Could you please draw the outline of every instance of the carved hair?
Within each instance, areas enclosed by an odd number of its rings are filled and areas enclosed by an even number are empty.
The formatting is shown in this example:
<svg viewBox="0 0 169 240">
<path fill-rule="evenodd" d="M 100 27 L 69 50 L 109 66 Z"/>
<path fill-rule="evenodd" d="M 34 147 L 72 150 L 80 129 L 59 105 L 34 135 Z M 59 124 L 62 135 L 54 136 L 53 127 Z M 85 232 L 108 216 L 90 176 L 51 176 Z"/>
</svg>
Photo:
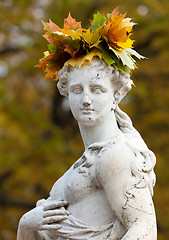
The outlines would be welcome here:
<svg viewBox="0 0 169 240">
<path fill-rule="evenodd" d="M 86 69 L 87 67 L 88 72 L 91 76 L 91 78 L 97 78 L 95 79 L 105 78 L 105 73 L 107 77 L 108 77 L 112 80 L 113 86 L 115 86 L 116 89 L 115 90 L 116 92 L 120 92 L 120 98 L 119 103 L 121 100 L 130 90 L 131 89 L 130 76 L 119 71 L 117 71 L 111 66 L 107 66 L 104 61 L 100 61 L 99 59 L 95 59 L 89 64 L 85 65 Z M 65 68 L 59 70 L 58 75 L 59 80 L 57 86 L 61 95 L 66 96 L 68 96 L 68 85 L 69 77 L 70 73 L 79 69 L 78 63 L 74 69 L 71 65 L 64 67 Z M 92 67 L 92 71 L 90 71 L 91 69 Z"/>
<path fill-rule="evenodd" d="M 135 154 L 136 158 L 132 163 L 131 170 L 133 177 L 126 185 L 125 190 L 125 194 L 129 194 L 130 190 L 134 187 L 140 187 L 140 184 L 142 184 L 142 187 L 148 187 L 150 191 L 151 195 L 153 195 L 153 188 L 155 184 L 155 175 L 153 170 L 156 161 L 155 156 L 152 151 L 150 151 L 142 138 L 138 132 L 133 126 L 132 122 L 128 115 L 121 110 L 118 105 L 117 105 L 114 111 L 117 123 L 120 129 L 125 135 L 127 138 L 127 143 L 130 148 Z M 115 93 L 119 95 L 119 99 L 118 104 L 130 90 L 131 88 L 130 76 L 119 71 L 116 71 L 112 66 L 108 66 L 102 61 L 98 59 L 94 59 L 90 64 L 85 65 L 86 69 L 91 76 L 91 78 L 99 79 L 100 78 L 105 78 L 105 75 L 111 79 Z M 68 86 L 69 76 L 72 71 L 75 71 L 79 68 L 78 63 L 75 68 L 68 66 L 64 67 L 63 69 L 59 70 L 58 76 L 59 80 L 57 86 L 59 90 L 61 95 L 68 96 Z"/>
</svg>

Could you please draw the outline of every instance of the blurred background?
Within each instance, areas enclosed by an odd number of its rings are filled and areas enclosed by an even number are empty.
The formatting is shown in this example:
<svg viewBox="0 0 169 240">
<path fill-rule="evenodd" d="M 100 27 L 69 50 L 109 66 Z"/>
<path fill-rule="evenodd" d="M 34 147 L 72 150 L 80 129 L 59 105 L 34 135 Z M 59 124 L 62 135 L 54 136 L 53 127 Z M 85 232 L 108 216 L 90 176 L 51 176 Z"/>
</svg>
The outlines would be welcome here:
<svg viewBox="0 0 169 240">
<path fill-rule="evenodd" d="M 155 152 L 158 161 L 155 170 L 157 177 L 157 183 L 155 188 L 154 201 L 157 215 L 158 227 L 158 240 L 164 240 L 169 239 L 169 149 L 169 66 L 169 26 L 168 22 L 169 10 L 169 0 L 164 0 L 69 0 L 0 0 L 0 240 L 16 240 L 16 232 L 19 219 L 26 212 L 35 206 L 37 199 L 47 198 L 53 184 L 83 152 L 83 146 L 76 122 L 73 119 L 66 102 L 58 93 L 55 82 L 48 80 L 44 80 L 44 75 L 41 70 L 34 67 L 47 49 L 46 40 L 42 37 L 43 31 L 41 20 L 46 21 L 50 19 L 62 28 L 64 19 L 68 17 L 68 11 L 78 21 L 82 21 L 82 27 L 88 28 L 93 15 L 98 10 L 102 13 L 111 13 L 116 6 L 120 6 L 120 12 L 129 14 L 137 24 L 134 28 L 133 39 L 136 40 L 134 46 L 139 53 L 147 57 L 147 60 L 138 61 L 138 69 L 133 72 L 132 76 L 135 86 L 123 101 L 121 107 L 133 120 L 135 128 L 139 131 L 151 150 Z"/>
</svg>

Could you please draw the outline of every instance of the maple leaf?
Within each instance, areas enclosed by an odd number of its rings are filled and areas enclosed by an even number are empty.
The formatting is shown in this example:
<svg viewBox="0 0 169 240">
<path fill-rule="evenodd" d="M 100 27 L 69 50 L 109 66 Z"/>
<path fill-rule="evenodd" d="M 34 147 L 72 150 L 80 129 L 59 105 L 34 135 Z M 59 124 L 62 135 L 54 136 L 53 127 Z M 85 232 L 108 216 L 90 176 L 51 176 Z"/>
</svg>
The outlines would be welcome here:
<svg viewBox="0 0 169 240">
<path fill-rule="evenodd" d="M 49 23 L 47 23 L 43 21 L 42 22 L 43 26 L 44 24 L 44 31 L 46 31 L 49 32 L 47 31 L 53 32 L 61 30 L 60 29 L 60 27 L 56 25 L 56 24 L 51 21 L 51 19 L 49 19 Z"/>
<path fill-rule="evenodd" d="M 129 67 L 125 65 L 123 65 L 122 61 L 119 59 L 120 60 L 116 61 L 115 62 L 113 65 L 114 68 L 118 71 L 120 71 L 126 74 L 130 75 L 131 71 Z"/>
<path fill-rule="evenodd" d="M 143 56 L 136 52 L 134 49 L 129 48 L 124 50 L 126 51 L 124 52 L 128 52 L 127 53 L 136 57 L 139 59 L 143 59 L 147 58 Z"/>
<path fill-rule="evenodd" d="M 65 38 L 69 36 L 69 38 L 70 36 L 72 40 L 78 39 L 82 39 L 81 38 L 79 30 L 75 30 L 74 32 L 74 30 L 66 29 L 61 29 L 60 31 L 63 35 L 60 34 L 60 36 L 64 36 Z M 56 32 L 57 34 L 59 33 L 57 32 Z"/>
<path fill-rule="evenodd" d="M 45 58 L 46 57 L 51 54 L 50 53 L 49 51 L 45 51 L 44 54 Z"/>
<path fill-rule="evenodd" d="M 72 57 L 73 57 L 75 50 L 71 45 L 67 44 L 64 51 L 68 52 Z"/>
<path fill-rule="evenodd" d="M 51 44 L 53 44 L 53 39 L 50 38 L 49 34 L 44 34 L 43 37 Z"/>
<path fill-rule="evenodd" d="M 111 65 L 115 63 L 114 57 L 114 53 L 113 55 L 112 51 L 106 49 L 101 45 L 99 45 L 99 49 L 101 50 L 102 54 L 102 59 L 109 65 Z"/>
<path fill-rule="evenodd" d="M 118 16 L 119 14 L 119 7 L 116 7 L 113 11 L 111 15 Z"/>
<path fill-rule="evenodd" d="M 96 49 L 93 50 L 86 55 L 82 57 L 79 57 L 75 59 L 72 58 L 70 59 L 66 62 L 65 62 L 64 66 L 68 66 L 69 65 L 73 67 L 74 68 L 77 64 L 77 62 L 80 69 L 83 65 L 84 65 L 88 63 L 92 63 L 90 62 L 92 61 L 94 57 L 99 57 L 101 61 L 102 55 L 102 54 L 100 50 Z"/>
<path fill-rule="evenodd" d="M 73 57 L 74 59 L 79 57 L 82 56 L 86 55 L 87 54 L 89 49 L 87 47 L 85 42 L 81 40 L 79 43 L 79 46 L 77 50 L 73 53 Z"/>
<path fill-rule="evenodd" d="M 51 58 L 48 60 L 45 72 L 46 72 L 45 79 L 50 78 L 56 80 L 58 80 L 57 74 L 59 70 L 60 69 L 61 69 L 66 61 L 71 58 L 70 54 L 66 52 L 63 51 L 62 53 L 58 54 L 58 52 L 55 52 L 49 55 L 51 55 Z"/>
<path fill-rule="evenodd" d="M 72 18 L 70 12 L 69 13 L 68 18 L 64 20 L 64 29 L 76 30 L 81 28 L 81 22 L 76 22 L 76 20 Z"/>
<path fill-rule="evenodd" d="M 100 41 L 100 36 L 99 29 L 97 29 L 93 34 L 90 29 L 82 29 L 78 31 L 82 34 L 81 35 L 82 39 L 91 47 L 89 48 L 96 47 L 99 45 L 99 44 L 101 40 Z"/>
<path fill-rule="evenodd" d="M 59 31 L 60 29 L 60 27 L 56 25 L 56 24 L 51 21 L 51 19 L 49 19 L 49 24 L 48 25 L 51 32 Z"/>
<path fill-rule="evenodd" d="M 44 72 L 45 70 L 46 76 L 45 74 L 45 79 L 50 78 L 56 80 L 57 80 L 57 74 L 60 68 L 62 68 L 65 62 L 71 58 L 71 55 L 67 52 L 63 51 L 65 50 L 65 47 L 63 47 L 63 48 L 56 51 L 50 54 L 49 51 L 47 51 L 44 53 L 44 57 L 41 59 L 40 60 L 38 65 L 36 65 L 36 67 L 43 68 Z"/>
<path fill-rule="evenodd" d="M 96 15 L 95 13 L 94 16 L 93 21 L 90 22 L 92 22 L 91 29 L 93 33 L 96 29 L 97 29 L 102 26 L 105 21 L 106 20 L 104 16 L 102 16 L 98 11 Z"/>
<path fill-rule="evenodd" d="M 118 47 L 120 47 L 120 49 L 124 49 L 125 50 L 127 48 L 131 48 L 133 44 L 134 40 L 128 39 L 124 42 L 118 42 Z"/>
<path fill-rule="evenodd" d="M 54 71 L 52 72 L 47 72 L 45 75 L 45 79 L 44 77 L 45 80 L 50 78 L 51 79 L 55 78 L 58 72 L 59 71 Z"/>
<path fill-rule="evenodd" d="M 36 65 L 35 66 L 35 67 L 42 68 L 44 72 L 46 70 L 47 62 L 44 61 L 44 58 L 42 58 L 38 61 L 40 62 Z"/>
<path fill-rule="evenodd" d="M 64 46 L 61 45 L 63 45 L 58 36 L 56 36 L 56 34 L 49 32 L 44 35 L 42 36 L 51 44 L 52 44 L 58 48 L 59 46 L 59 48 Z"/>
<path fill-rule="evenodd" d="M 132 28 L 134 24 L 135 23 L 132 23 L 130 18 L 125 18 L 126 14 L 120 14 L 119 16 L 119 10 L 117 7 L 112 13 L 111 15 L 106 21 L 103 25 L 102 30 L 101 28 L 100 33 L 101 35 L 106 37 L 108 41 L 108 45 L 112 46 L 111 47 L 119 50 L 122 51 L 126 48 L 131 48 L 133 43 L 134 42 L 130 39 Z"/>
<path fill-rule="evenodd" d="M 76 33 L 70 33 L 73 31 L 69 30 L 68 30 L 60 29 L 64 31 L 62 32 L 55 32 L 51 34 L 52 36 L 52 37 L 56 38 L 58 42 L 56 42 L 55 46 L 58 47 L 59 42 L 61 46 L 59 47 L 63 46 L 61 47 L 69 45 L 74 49 L 77 50 L 79 46 L 79 43 L 81 39 L 80 35 Z"/>
<path fill-rule="evenodd" d="M 123 65 L 125 65 L 129 68 L 133 70 L 136 66 L 135 64 L 135 60 L 130 56 L 132 55 L 130 55 L 125 51 L 122 52 L 116 49 L 112 49 L 112 50 L 121 61 L 122 61 Z"/>
<path fill-rule="evenodd" d="M 122 27 L 124 27 L 128 28 L 127 27 L 131 28 L 132 31 L 132 27 L 137 24 L 130 21 L 133 19 L 129 18 L 124 18 L 122 22 L 122 26 L 123 25 Z"/>
<path fill-rule="evenodd" d="M 50 53 L 57 51 L 57 47 L 56 46 L 52 44 L 48 44 L 48 48 Z"/>
<path fill-rule="evenodd" d="M 70 65 L 73 67 L 78 63 L 80 67 L 89 62 L 96 56 L 103 60 L 106 64 L 114 66 L 116 70 L 119 70 L 130 75 L 130 71 L 136 67 L 135 63 L 135 59 L 132 58 L 132 55 L 140 59 L 145 58 L 132 49 L 133 42 L 135 42 L 129 38 L 132 34 L 132 29 L 135 23 L 131 22 L 131 18 L 126 18 L 126 14 L 119 14 L 119 9 L 118 7 L 113 10 L 112 14 L 103 15 L 98 12 L 94 15 L 91 27 L 88 29 L 81 28 L 81 22 L 76 22 L 76 20 L 71 17 L 70 13 L 64 21 L 64 28 L 62 29 L 50 20 L 49 19 L 49 23 L 43 22 L 45 32 L 44 38 L 49 42 L 48 47 L 48 51 L 45 52 L 43 57 L 36 66 L 42 68 L 46 74 L 44 79 L 49 78 L 57 80 L 57 73 L 63 66 Z"/>
</svg>

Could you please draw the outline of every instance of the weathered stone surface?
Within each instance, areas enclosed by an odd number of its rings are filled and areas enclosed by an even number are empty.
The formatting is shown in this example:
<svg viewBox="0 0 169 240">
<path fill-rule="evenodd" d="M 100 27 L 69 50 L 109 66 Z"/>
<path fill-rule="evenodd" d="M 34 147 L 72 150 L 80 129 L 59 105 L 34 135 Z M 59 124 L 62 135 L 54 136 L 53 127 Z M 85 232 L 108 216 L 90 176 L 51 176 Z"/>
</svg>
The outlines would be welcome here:
<svg viewBox="0 0 169 240">
<path fill-rule="evenodd" d="M 152 198 L 155 181 L 155 177 L 153 169 L 155 164 L 155 156 L 148 148 L 139 134 L 133 126 L 131 120 L 125 113 L 121 111 L 118 105 L 121 100 L 131 88 L 129 76 L 116 71 L 111 67 L 107 67 L 104 63 L 99 60 L 93 60 L 91 64 L 86 65 L 79 69 L 78 66 L 74 69 L 70 67 L 60 70 L 58 87 L 61 94 L 67 97 L 73 115 L 78 122 L 83 141 L 85 146 L 85 150 L 83 154 L 73 165 L 54 185 L 47 200 L 40 200 L 35 208 L 23 216 L 20 221 L 18 231 L 18 240 L 38 240 L 42 239 L 49 240 L 55 239 L 62 240 L 68 239 L 77 240 L 84 240 L 88 239 L 99 240 L 157 240 L 156 225 L 156 218 Z"/>
</svg>

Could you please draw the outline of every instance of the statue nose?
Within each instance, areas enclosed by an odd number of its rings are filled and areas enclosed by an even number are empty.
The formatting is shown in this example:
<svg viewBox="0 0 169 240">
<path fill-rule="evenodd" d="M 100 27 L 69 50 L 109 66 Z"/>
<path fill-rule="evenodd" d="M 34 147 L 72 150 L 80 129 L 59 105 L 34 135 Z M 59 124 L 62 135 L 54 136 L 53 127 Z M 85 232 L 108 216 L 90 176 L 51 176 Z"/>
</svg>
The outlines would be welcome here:
<svg viewBox="0 0 169 240">
<path fill-rule="evenodd" d="M 90 105 L 91 103 L 91 99 L 89 95 L 88 94 L 84 94 L 83 99 L 83 105 L 86 106 Z"/>
</svg>

